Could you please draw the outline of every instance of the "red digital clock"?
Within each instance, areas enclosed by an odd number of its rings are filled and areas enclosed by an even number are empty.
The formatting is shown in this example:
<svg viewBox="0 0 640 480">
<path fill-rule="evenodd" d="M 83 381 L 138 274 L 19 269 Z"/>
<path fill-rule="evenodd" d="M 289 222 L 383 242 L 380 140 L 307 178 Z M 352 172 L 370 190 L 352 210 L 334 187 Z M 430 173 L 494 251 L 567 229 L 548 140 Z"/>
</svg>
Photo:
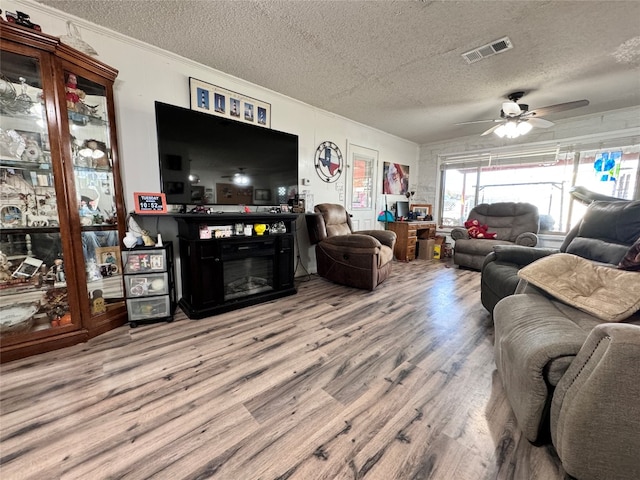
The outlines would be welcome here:
<svg viewBox="0 0 640 480">
<path fill-rule="evenodd" d="M 165 194 L 163 193 L 134 192 L 135 213 L 140 214 L 167 214 L 167 206 Z"/>
</svg>

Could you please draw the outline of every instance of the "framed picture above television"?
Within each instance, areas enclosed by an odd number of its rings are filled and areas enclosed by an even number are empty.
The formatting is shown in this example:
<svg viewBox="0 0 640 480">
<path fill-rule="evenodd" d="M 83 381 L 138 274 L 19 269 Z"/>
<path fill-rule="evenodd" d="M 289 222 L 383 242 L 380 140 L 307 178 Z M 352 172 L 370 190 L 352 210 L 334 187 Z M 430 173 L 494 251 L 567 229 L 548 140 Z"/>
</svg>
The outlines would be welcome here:
<svg viewBox="0 0 640 480">
<path fill-rule="evenodd" d="M 190 103 L 191 109 L 202 112 L 225 117 L 244 122 L 268 128 L 271 126 L 271 105 L 268 103 L 190 77 L 189 79 L 190 89 Z"/>
</svg>

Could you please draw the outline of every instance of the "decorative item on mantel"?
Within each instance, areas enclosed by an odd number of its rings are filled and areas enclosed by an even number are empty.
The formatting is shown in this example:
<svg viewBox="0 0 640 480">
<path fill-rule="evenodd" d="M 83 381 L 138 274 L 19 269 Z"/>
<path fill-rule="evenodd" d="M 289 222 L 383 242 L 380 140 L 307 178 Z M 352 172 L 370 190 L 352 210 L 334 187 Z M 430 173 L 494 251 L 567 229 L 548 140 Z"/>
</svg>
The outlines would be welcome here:
<svg viewBox="0 0 640 480">
<path fill-rule="evenodd" d="M 97 51 L 90 45 L 82 39 L 80 32 L 77 26 L 70 21 L 66 22 L 67 31 L 67 35 L 60 36 L 61 42 L 89 55 L 96 56 L 98 55 Z"/>
</svg>

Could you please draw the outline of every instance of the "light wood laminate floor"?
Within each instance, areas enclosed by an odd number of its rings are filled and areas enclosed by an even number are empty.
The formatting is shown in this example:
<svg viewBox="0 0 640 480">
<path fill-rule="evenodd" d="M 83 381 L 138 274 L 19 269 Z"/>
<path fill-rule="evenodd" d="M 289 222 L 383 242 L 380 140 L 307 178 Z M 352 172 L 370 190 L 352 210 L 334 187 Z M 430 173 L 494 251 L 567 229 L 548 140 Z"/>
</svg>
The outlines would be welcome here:
<svg viewBox="0 0 640 480">
<path fill-rule="evenodd" d="M 520 436 L 493 362 L 493 323 L 479 301 L 480 273 L 451 266 L 448 262 L 417 260 L 410 263 L 396 263 L 391 277 L 371 293 L 334 284 L 316 276 L 298 283 L 297 295 L 201 320 L 189 320 L 179 311 L 175 323 L 122 327 L 73 347 L 5 364 L 0 367 L 0 475 L 2 479 L 153 479 L 295 480 L 344 480 L 493 479 L 551 480 L 567 478 L 551 446 L 535 447 Z"/>
</svg>

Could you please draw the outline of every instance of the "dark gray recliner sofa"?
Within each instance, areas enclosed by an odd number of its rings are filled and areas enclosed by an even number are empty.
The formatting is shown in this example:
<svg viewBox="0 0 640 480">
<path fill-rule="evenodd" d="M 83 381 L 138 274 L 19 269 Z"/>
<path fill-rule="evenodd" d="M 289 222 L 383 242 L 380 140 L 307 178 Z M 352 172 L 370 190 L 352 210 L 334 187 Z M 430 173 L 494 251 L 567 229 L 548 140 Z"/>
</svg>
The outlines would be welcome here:
<svg viewBox="0 0 640 480">
<path fill-rule="evenodd" d="M 610 309 L 629 303 L 640 305 L 640 272 L 637 267 L 640 254 L 640 200 L 591 203 L 582 220 L 569 234 L 559 250 L 513 247 L 500 247 L 486 262 L 483 269 L 483 304 L 493 312 L 495 332 L 495 362 L 506 394 L 522 433 L 530 442 L 547 443 L 550 438 L 567 473 L 581 480 L 607 480 L 640 478 L 640 368 L 640 312 L 627 311 L 618 319 L 607 318 L 585 309 L 585 304 L 597 296 L 595 304 L 602 308 Z M 576 302 L 568 303 L 557 290 L 537 288 L 526 281 L 525 271 L 537 266 L 561 287 L 574 286 Z M 592 267 L 596 275 L 590 275 L 583 269 L 572 268 L 550 271 L 548 265 L 563 254 Z M 617 288 L 606 288 L 612 284 L 609 274 L 625 276 Z M 504 279 L 517 284 L 515 293 L 504 287 Z M 615 268 L 624 258 L 623 266 L 631 271 Z M 492 279 L 504 290 L 499 295 Z M 522 280 L 517 273 L 521 269 Z"/>
<path fill-rule="evenodd" d="M 453 259 L 455 264 L 463 267 L 480 270 L 487 254 L 492 251 L 494 246 L 505 245 L 519 245 L 531 247 L 536 246 L 538 239 L 537 235 L 539 228 L 539 215 L 537 207 L 529 203 L 511 202 L 501 202 L 490 204 L 484 203 L 476 206 L 469 214 L 468 219 L 474 219 L 488 226 L 488 231 L 497 233 L 496 239 L 482 239 L 470 238 L 466 228 L 459 227 L 453 228 L 450 235 L 455 242 Z"/>
<path fill-rule="evenodd" d="M 517 274 L 518 270 L 536 260 L 554 253 L 568 253 L 601 263 L 617 265 L 631 246 L 640 236 L 640 201 L 597 201 L 590 204 L 582 220 L 568 233 L 559 249 L 525 247 L 496 245 L 484 260 L 481 270 L 481 300 L 484 307 L 492 314 L 496 304 L 503 298 L 514 293 L 519 281 Z"/>
<path fill-rule="evenodd" d="M 580 480 L 624 480 L 640 478 L 640 370 L 640 313 L 621 322 L 610 323 L 532 289 L 505 298 L 498 303 L 494 312 L 496 365 L 507 398 L 516 418 L 518 427 L 529 441 L 546 445 L 550 437 L 566 472 Z M 626 272 L 637 277 L 637 300 L 640 296 L 640 272 Z"/>
</svg>

